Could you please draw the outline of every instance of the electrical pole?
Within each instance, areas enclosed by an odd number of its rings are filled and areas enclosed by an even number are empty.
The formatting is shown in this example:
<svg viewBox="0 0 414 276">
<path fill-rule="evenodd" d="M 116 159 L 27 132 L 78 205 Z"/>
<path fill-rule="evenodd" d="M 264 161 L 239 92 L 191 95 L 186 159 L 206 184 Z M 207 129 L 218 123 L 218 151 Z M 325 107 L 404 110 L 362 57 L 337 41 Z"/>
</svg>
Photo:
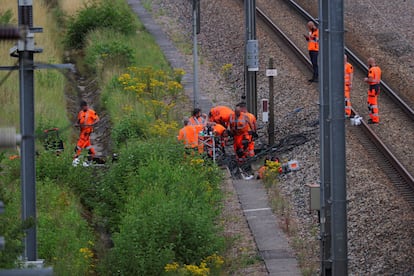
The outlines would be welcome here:
<svg viewBox="0 0 414 276">
<path fill-rule="evenodd" d="M 332 275 L 339 276 L 348 274 L 347 259 L 347 226 L 346 203 L 346 173 L 345 150 L 345 133 L 344 93 L 344 43 L 343 0 L 320 0 L 320 23 L 319 28 L 321 36 L 321 64 L 322 76 L 320 85 L 321 95 L 320 99 L 321 105 L 321 227 L 321 275 Z"/>
<path fill-rule="evenodd" d="M 273 68 L 274 64 L 273 63 L 273 58 L 269 58 L 269 63 L 268 70 L 266 70 L 266 74 L 269 78 L 269 117 L 268 134 L 268 138 L 269 146 L 271 147 L 274 145 L 275 141 L 275 133 L 274 106 L 274 77 L 277 76 L 277 70 Z"/>
<path fill-rule="evenodd" d="M 259 56 L 258 49 L 258 42 L 256 39 L 256 0 L 244 0 L 245 8 L 246 25 L 245 66 L 245 94 L 247 105 L 248 111 L 253 114 L 257 117 L 257 108 L 256 73 L 259 69 L 258 68 L 259 61 L 258 60 Z"/>
<path fill-rule="evenodd" d="M 330 86 L 329 69 L 329 36 L 327 31 L 329 30 L 328 13 L 328 1 L 322 0 L 319 3 L 319 30 L 320 38 L 319 49 L 321 65 L 319 66 L 320 70 L 320 125 L 320 179 L 321 177 L 320 190 L 321 195 L 320 198 L 321 202 L 320 219 L 320 233 L 321 275 L 324 276 L 328 276 L 332 275 L 331 248 L 331 235 L 330 231 L 331 227 L 331 186 L 330 151 L 331 149 L 329 109 L 330 96 L 329 91 Z"/>
<path fill-rule="evenodd" d="M 199 106 L 199 97 L 198 76 L 198 50 L 197 35 L 200 31 L 200 0 L 193 0 L 193 17 L 192 15 L 193 21 L 193 69 L 194 73 L 193 74 L 193 108 L 198 108 Z"/>
<path fill-rule="evenodd" d="M 20 126 L 22 138 L 21 147 L 21 171 L 22 216 L 22 220 L 26 221 L 30 220 L 33 224 L 30 228 L 26 230 L 25 241 L 24 259 L 28 261 L 37 261 L 36 231 L 36 198 L 35 175 L 35 150 L 34 127 L 34 89 L 33 56 L 36 51 L 34 47 L 33 20 L 33 15 L 32 0 L 18 0 L 18 22 L 19 28 L 25 30 L 25 37 L 18 41 L 19 73 L 20 95 Z"/>
<path fill-rule="evenodd" d="M 346 203 L 346 165 L 345 142 L 345 123 L 344 100 L 344 43 L 343 0 L 329 0 L 329 43 L 330 65 L 329 70 L 331 74 L 330 91 L 331 95 L 330 99 L 331 135 L 331 187 L 332 203 L 331 207 L 332 221 L 331 227 L 332 239 L 332 275 L 339 276 L 344 276 L 348 275 L 347 260 L 347 226 Z"/>
<path fill-rule="evenodd" d="M 33 54 L 43 52 L 43 49 L 35 48 L 34 33 L 39 33 L 44 30 L 39 27 L 33 27 L 33 0 L 18 0 L 18 28 L 8 27 L 0 27 L 0 39 L 19 39 L 16 46 L 10 48 L 10 56 L 18 58 L 18 66 L 0 66 L 0 70 L 19 70 L 20 119 L 20 134 L 16 135 L 8 129 L 0 131 L 0 146 L 9 146 L 19 142 L 21 147 L 21 167 L 20 171 L 21 185 L 21 195 L 22 205 L 21 216 L 23 222 L 30 222 L 32 226 L 26 230 L 26 234 L 24 240 L 24 251 L 22 256 L 24 261 L 38 266 L 42 261 L 37 261 L 36 226 L 36 198 L 35 165 L 35 133 L 34 128 L 35 124 L 34 91 L 34 69 L 69 69 L 73 70 L 73 64 L 61 64 L 51 65 L 45 64 L 39 65 L 34 63 Z"/>
</svg>

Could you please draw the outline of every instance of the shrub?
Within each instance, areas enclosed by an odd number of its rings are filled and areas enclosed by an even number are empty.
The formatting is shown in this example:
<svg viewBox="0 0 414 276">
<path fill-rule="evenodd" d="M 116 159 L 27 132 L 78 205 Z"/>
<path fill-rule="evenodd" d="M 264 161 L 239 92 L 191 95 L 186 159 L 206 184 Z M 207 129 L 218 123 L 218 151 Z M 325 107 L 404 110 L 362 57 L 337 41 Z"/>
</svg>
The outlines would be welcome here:
<svg viewBox="0 0 414 276">
<path fill-rule="evenodd" d="M 2 171 L 0 175 L 0 201 L 3 201 L 5 208 L 5 213 L 0 216 L 0 235 L 4 237 L 6 242 L 4 250 L 0 250 L 0 268 L 13 268 L 17 257 L 20 256 L 24 248 L 22 241 L 24 236 L 24 227 L 21 222 L 20 211 L 21 202 L 20 199 L 20 183 L 18 180 L 20 173 L 19 159 L 10 160 L 6 159 L 1 160 L 1 165 Z"/>
<path fill-rule="evenodd" d="M 94 269 L 93 258 L 94 236 L 86 221 L 81 217 L 82 209 L 75 197 L 67 188 L 60 186 L 58 187 L 54 181 L 46 179 L 45 181 L 37 182 L 38 192 L 38 240 L 37 238 L 39 256 L 46 261 L 47 264 L 53 265 L 54 272 L 58 275 L 64 275 L 70 271 L 71 275 L 87 275 Z"/>
<path fill-rule="evenodd" d="M 121 66 L 126 67 L 132 63 L 134 59 L 134 49 L 133 49 L 121 41 L 117 40 L 118 41 L 97 41 L 93 43 L 87 47 L 84 61 L 91 71 L 96 73 L 100 62 L 102 67 L 110 64 L 113 65 L 117 64 Z"/>
<path fill-rule="evenodd" d="M 157 140 L 134 140 L 130 139 L 126 147 L 121 148 L 119 152 L 118 161 L 111 166 L 99 180 L 96 187 L 96 193 L 92 198 L 96 201 L 90 204 L 94 206 L 95 213 L 102 218 L 102 222 L 106 228 L 114 231 L 118 231 L 121 217 L 126 202 L 131 192 L 138 193 L 146 186 L 147 181 L 145 181 L 146 169 L 150 163 L 166 164 L 160 160 L 173 160 L 171 162 L 180 163 L 180 159 L 184 155 L 180 155 L 180 151 L 175 151 L 174 143 L 161 143 Z M 166 167 L 161 174 L 166 174 L 171 175 L 172 173 Z"/>
<path fill-rule="evenodd" d="M 12 23 L 13 21 L 13 14 L 12 10 L 9 9 L 4 12 L 0 12 L 0 25 L 8 25 Z"/>
<path fill-rule="evenodd" d="M 87 275 L 92 268 L 92 256 L 90 256 L 93 246 L 93 235 L 86 222 L 81 216 L 82 211 L 75 197 L 67 188 L 67 183 L 71 181 L 70 174 L 72 167 L 63 156 L 58 156 L 45 152 L 36 158 L 38 179 L 36 183 L 37 191 L 37 239 L 39 258 L 45 259 L 47 264 L 53 265 L 55 273 L 66 276 L 69 270 L 74 275 Z M 19 174 L 20 164 L 20 159 L 9 160 L 4 158 L 1 164 L 5 169 L 0 176 L 0 199 L 6 204 L 6 213 L 0 216 L 0 234 L 6 238 L 6 250 L 0 250 L 0 268 L 15 268 L 17 258 L 22 254 L 24 247 L 23 242 L 24 230 L 32 226 L 34 221 L 27 221 L 22 223 L 20 215 L 21 203 Z M 79 175 L 71 179 L 78 181 Z"/>
<path fill-rule="evenodd" d="M 197 206 L 191 206 L 179 196 L 175 197 L 167 196 L 162 189 L 148 190 L 137 198 L 131 198 L 127 207 L 127 215 L 122 219 L 120 232 L 114 235 L 114 248 L 109 252 L 106 270 L 109 276 L 115 273 L 123 275 L 160 275 L 164 270 L 165 265 L 173 261 L 190 264 L 200 263 L 205 256 L 209 256 L 223 249 L 223 239 L 218 236 L 216 227 L 211 223 L 213 219 L 207 205 L 205 210 Z"/>
<path fill-rule="evenodd" d="M 118 147 L 124 144 L 130 139 L 145 138 L 145 131 L 146 125 L 143 116 L 136 112 L 130 112 L 127 116 L 123 116 L 119 123 L 113 127 L 111 135 L 112 140 L 114 144 Z"/>
<path fill-rule="evenodd" d="M 158 275 L 162 274 L 166 265 L 172 262 L 178 262 L 182 264 L 200 264 L 204 258 L 220 251 L 224 248 L 224 242 L 220 234 L 220 229 L 214 223 L 217 219 L 220 212 L 221 193 L 219 187 L 221 176 L 220 169 L 198 158 L 194 159 L 184 156 L 184 151 L 174 139 L 168 140 L 148 139 L 150 140 L 129 140 L 129 145 L 120 151 L 118 163 L 113 165 L 99 184 L 97 205 L 101 216 L 108 224 L 106 225 L 113 233 L 114 246 L 109 252 L 108 256 L 103 262 L 100 269 L 104 275 L 120 274 L 125 275 Z"/>
<path fill-rule="evenodd" d="M 77 15 L 69 20 L 67 33 L 65 39 L 65 43 L 67 47 L 77 49 L 83 48 L 86 36 L 89 32 L 98 28 L 109 28 L 116 32 L 121 33 L 126 35 L 130 35 L 134 33 L 136 29 L 136 19 L 125 2 L 117 0 L 104 0 L 99 4 L 95 2 L 79 11 Z"/>
</svg>

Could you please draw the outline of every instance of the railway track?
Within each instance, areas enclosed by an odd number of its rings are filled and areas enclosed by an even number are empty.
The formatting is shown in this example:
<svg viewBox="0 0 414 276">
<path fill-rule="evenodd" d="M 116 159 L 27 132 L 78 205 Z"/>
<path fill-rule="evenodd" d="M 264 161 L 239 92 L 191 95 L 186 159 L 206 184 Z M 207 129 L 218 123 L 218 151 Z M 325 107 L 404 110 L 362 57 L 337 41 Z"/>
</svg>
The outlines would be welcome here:
<svg viewBox="0 0 414 276">
<path fill-rule="evenodd" d="M 386 140 L 382 139 L 383 135 L 378 135 L 375 130 L 362 121 L 360 127 L 360 131 L 352 131 L 357 135 L 366 137 L 360 139 L 361 143 L 364 147 L 377 161 L 380 166 L 386 173 L 390 180 L 400 193 L 410 204 L 414 209 L 414 179 L 412 175 L 413 168 L 408 169 L 404 166 L 404 162 L 399 159 L 400 153 L 395 153 L 388 145 L 393 143 L 392 139 Z M 259 19 L 280 38 L 284 41 L 295 55 L 310 69 L 312 68 L 307 55 L 302 52 L 300 47 L 286 34 L 283 31 L 260 7 L 256 7 L 256 13 Z M 390 110 L 396 110 L 400 119 L 402 117 L 406 125 L 414 126 L 414 110 L 386 83 L 381 80 L 381 92 L 385 94 L 390 99 L 386 103 L 393 105 Z M 358 57 L 347 48 L 345 49 L 350 61 L 359 69 L 359 76 L 366 75 L 368 68 L 359 57 Z M 288 1 L 293 8 L 307 21 L 312 21 L 316 22 L 316 20 L 297 4 L 293 1 Z M 352 110 L 353 114 L 363 114 L 356 110 L 354 106 Z M 387 127 L 386 122 L 383 127 Z M 394 144 L 393 149 L 397 148 Z"/>
</svg>

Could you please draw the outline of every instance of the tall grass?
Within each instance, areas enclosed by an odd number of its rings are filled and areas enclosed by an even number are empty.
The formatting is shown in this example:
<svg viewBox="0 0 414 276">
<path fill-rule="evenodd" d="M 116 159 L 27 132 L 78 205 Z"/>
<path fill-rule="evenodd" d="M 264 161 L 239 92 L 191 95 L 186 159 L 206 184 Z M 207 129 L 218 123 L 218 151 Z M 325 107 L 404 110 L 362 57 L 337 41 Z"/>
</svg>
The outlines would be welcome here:
<svg viewBox="0 0 414 276">
<path fill-rule="evenodd" d="M 93 236 L 86 223 L 82 218 L 78 199 L 68 190 L 66 181 L 72 177 L 77 180 L 82 177 L 73 171 L 58 182 L 56 175 L 61 177 L 65 173 L 70 171 L 67 166 L 71 161 L 70 153 L 66 152 L 59 157 L 47 153 L 38 155 L 36 161 L 38 221 L 37 225 L 39 257 L 45 259 L 47 265 L 55 264 L 54 269 L 57 275 L 87 275 L 91 269 L 92 258 Z M 23 251 L 22 239 L 24 227 L 33 222 L 26 222 L 23 226 L 19 214 L 21 205 L 20 186 L 20 163 L 18 159 L 8 160 L 4 152 L 0 152 L 0 199 L 6 204 L 6 214 L 0 216 L 0 234 L 6 237 L 6 248 L 0 252 L 0 268 L 8 268 L 14 265 L 17 258 Z M 35 124 L 37 130 L 52 127 L 57 127 L 61 128 L 70 124 L 66 110 L 66 100 L 64 94 L 64 85 L 66 81 L 62 72 L 54 69 L 35 69 L 34 74 Z M 35 53 L 34 58 L 35 64 L 58 64 L 63 63 L 62 33 L 46 4 L 51 1 L 33 1 L 33 27 L 43 27 L 43 32 L 34 34 L 35 48 L 42 48 L 42 53 Z M 0 80 L 5 80 L 0 86 L 0 126 L 14 126 L 19 130 L 20 118 L 19 93 L 19 74 L 17 70 L 10 73 L 6 71 L 0 71 Z M 18 59 L 9 56 L 9 49 L 14 46 L 15 42 L 0 41 L 0 66 L 16 65 Z M 0 0 L 0 16 L 9 9 L 14 14 L 10 21 L 5 23 L 17 26 L 17 1 Z M 71 6 L 78 5 L 76 1 L 66 0 Z M 39 146 L 41 141 L 36 140 Z M 63 173 L 53 175 L 57 172 Z"/>
<path fill-rule="evenodd" d="M 51 126 L 62 127 L 68 124 L 68 119 L 65 110 L 66 107 L 63 88 L 65 79 L 62 73 L 54 69 L 39 69 L 34 71 L 35 120 L 36 126 L 39 120 L 45 121 L 49 121 Z M 57 64 L 62 63 L 62 58 L 63 54 L 60 39 L 60 31 L 49 11 L 43 1 L 33 1 L 33 25 L 36 27 L 43 27 L 43 33 L 36 33 L 34 37 L 36 48 L 41 48 L 44 52 L 33 55 L 35 63 L 52 64 Z M 20 114 L 19 97 L 19 74 L 17 70 L 12 72 L 0 87 L 0 125 L 14 126 L 19 129 Z M 6 42 L 2 41 L 0 44 L 0 66 L 6 66 L 15 65 L 19 60 L 10 56 L 9 53 L 10 48 L 14 46 L 16 42 Z M 9 24 L 17 25 L 17 1 L 0 0 L 1 13 L 9 10 L 13 11 L 14 16 Z M 0 71 L 0 79 L 4 79 L 8 73 L 7 71 Z"/>
<path fill-rule="evenodd" d="M 86 4 L 91 2 L 91 0 L 60 0 L 59 3 L 60 8 L 63 12 L 69 16 L 74 16 L 80 9 L 86 5 Z"/>
</svg>

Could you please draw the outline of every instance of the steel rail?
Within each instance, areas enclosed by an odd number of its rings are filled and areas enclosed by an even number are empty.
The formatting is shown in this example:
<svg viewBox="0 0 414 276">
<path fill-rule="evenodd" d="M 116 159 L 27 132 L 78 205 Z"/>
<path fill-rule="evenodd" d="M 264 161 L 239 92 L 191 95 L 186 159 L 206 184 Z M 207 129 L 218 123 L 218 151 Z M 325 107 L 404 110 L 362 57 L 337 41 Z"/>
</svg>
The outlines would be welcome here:
<svg viewBox="0 0 414 276">
<path fill-rule="evenodd" d="M 301 61 L 311 70 L 312 70 L 312 65 L 310 60 L 299 48 L 277 25 L 273 24 L 272 20 L 263 12 L 260 8 L 256 7 L 256 13 L 260 19 L 261 18 L 264 21 L 269 28 L 273 31 L 281 38 L 291 47 L 288 48 L 292 49 L 294 54 L 298 56 Z"/>
<path fill-rule="evenodd" d="M 404 99 L 401 98 L 388 84 L 381 80 L 380 84 L 383 90 L 402 110 L 414 121 L 414 109 L 409 106 Z M 351 50 L 345 46 L 345 52 L 352 63 L 359 67 L 363 72 L 368 73 L 368 66 L 355 54 Z M 308 21 L 312 21 L 316 24 L 319 24 L 318 20 L 314 18 L 304 9 L 293 0 L 288 0 L 292 7 L 298 11 L 301 15 L 303 17 Z"/>
<path fill-rule="evenodd" d="M 369 138 L 376 146 L 387 159 L 392 166 L 401 176 L 407 183 L 408 186 L 414 191 L 414 179 L 413 177 L 404 166 L 391 151 L 380 139 L 363 120 L 361 123 L 361 125 L 364 131 Z M 301 53 L 295 53 L 303 62 L 307 63 L 308 67 L 311 68 L 311 62 L 293 42 L 283 32 L 269 17 L 265 15 L 265 14 L 260 8 L 256 7 L 256 12 L 259 18 L 262 19 L 265 24 L 280 37 L 290 46 L 292 50 Z M 353 113 L 357 115 L 357 113 L 353 108 Z"/>
</svg>

